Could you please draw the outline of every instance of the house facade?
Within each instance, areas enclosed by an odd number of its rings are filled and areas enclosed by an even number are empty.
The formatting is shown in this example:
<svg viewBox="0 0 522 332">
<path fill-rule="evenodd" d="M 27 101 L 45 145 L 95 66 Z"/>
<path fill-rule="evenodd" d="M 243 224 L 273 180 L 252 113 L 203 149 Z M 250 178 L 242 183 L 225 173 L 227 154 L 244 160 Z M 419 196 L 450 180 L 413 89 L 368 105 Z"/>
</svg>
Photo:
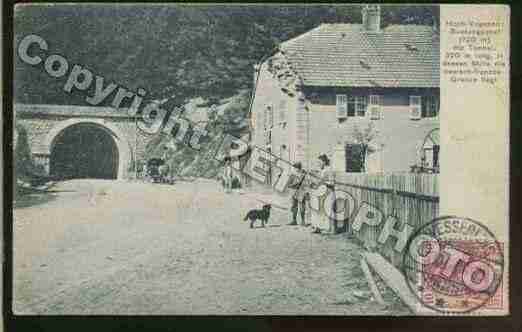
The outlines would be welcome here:
<svg viewBox="0 0 522 332">
<path fill-rule="evenodd" d="M 439 34 L 432 26 L 412 25 L 393 25 L 382 28 L 380 22 L 380 8 L 376 4 L 363 7 L 363 24 L 324 24 L 302 35 L 281 44 L 277 53 L 260 65 L 251 116 L 252 134 L 252 144 L 265 149 L 273 155 L 291 162 L 301 162 L 306 169 L 316 169 L 318 155 L 325 153 L 331 158 L 335 170 L 347 172 L 408 172 L 415 170 L 438 172 L 439 138 Z"/>
</svg>

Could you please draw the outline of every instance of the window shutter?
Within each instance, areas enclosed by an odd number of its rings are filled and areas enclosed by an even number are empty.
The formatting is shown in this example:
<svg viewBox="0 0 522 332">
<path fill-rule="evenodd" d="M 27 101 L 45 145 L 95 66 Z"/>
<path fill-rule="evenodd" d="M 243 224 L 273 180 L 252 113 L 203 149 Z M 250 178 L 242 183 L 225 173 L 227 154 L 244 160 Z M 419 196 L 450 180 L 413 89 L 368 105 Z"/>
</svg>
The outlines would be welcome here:
<svg viewBox="0 0 522 332">
<path fill-rule="evenodd" d="M 336 95 L 336 108 L 337 118 L 346 118 L 347 116 L 347 95 Z"/>
<path fill-rule="evenodd" d="M 439 101 L 437 96 L 432 95 L 427 95 L 429 96 L 424 96 L 422 100 L 422 117 L 434 117 L 438 116 L 439 105 Z"/>
<path fill-rule="evenodd" d="M 421 101 L 421 97 L 419 96 L 410 96 L 410 119 L 414 119 L 417 120 L 421 118 L 422 108 Z"/>
<path fill-rule="evenodd" d="M 439 112 L 439 102 L 438 97 L 434 96 L 431 96 L 431 100 L 432 108 L 431 117 L 437 117 Z"/>
<path fill-rule="evenodd" d="M 380 95 L 370 95 L 369 98 L 369 108 L 370 118 L 373 119 L 380 119 L 381 117 L 381 100 Z"/>
<path fill-rule="evenodd" d="M 440 106 L 440 101 L 438 96 L 436 96 L 432 98 L 436 99 L 435 100 L 434 105 L 435 103 L 435 108 L 434 112 L 435 110 L 434 116 L 439 116 Z"/>
</svg>

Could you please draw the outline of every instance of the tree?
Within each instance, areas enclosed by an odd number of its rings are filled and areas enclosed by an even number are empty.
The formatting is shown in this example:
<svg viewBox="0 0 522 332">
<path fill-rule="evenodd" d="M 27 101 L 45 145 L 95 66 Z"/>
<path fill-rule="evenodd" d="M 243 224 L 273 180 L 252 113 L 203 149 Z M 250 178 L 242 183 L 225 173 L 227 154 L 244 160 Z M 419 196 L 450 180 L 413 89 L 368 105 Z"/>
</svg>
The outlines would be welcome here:
<svg viewBox="0 0 522 332">
<path fill-rule="evenodd" d="M 361 23 L 361 5 L 258 6 L 244 5 L 169 5 L 155 6 L 136 4 L 127 6 L 91 4 L 85 5 L 23 6 L 15 11 L 15 45 L 28 34 L 37 34 L 48 41 L 51 53 L 59 53 L 73 63 L 81 65 L 113 82 L 135 91 L 140 87 L 148 91 L 146 98 L 153 100 L 169 99 L 169 104 L 180 105 L 187 100 L 197 97 L 221 99 L 235 95 L 239 90 L 252 88 L 253 65 L 280 43 L 297 36 L 323 23 Z M 85 93 L 91 93 L 92 89 L 79 93 L 67 94 L 63 90 L 64 79 L 49 78 L 41 66 L 30 66 L 15 56 L 15 102 L 33 103 L 85 105 Z M 438 6 L 382 6 L 382 25 L 404 23 L 430 24 L 438 21 Z M 110 97 L 103 106 L 110 104 Z"/>
</svg>

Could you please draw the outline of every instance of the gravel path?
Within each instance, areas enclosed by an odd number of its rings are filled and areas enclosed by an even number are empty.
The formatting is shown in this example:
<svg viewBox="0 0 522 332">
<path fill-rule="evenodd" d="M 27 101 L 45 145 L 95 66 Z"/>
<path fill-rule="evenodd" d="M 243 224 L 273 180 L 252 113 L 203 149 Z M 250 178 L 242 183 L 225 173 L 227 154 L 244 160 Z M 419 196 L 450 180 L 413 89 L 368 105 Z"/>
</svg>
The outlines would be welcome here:
<svg viewBox="0 0 522 332">
<path fill-rule="evenodd" d="M 241 219 L 247 211 L 260 205 L 251 194 L 223 194 L 217 183 L 212 181 L 180 182 L 173 186 L 97 180 L 74 180 L 61 183 L 52 189 L 57 192 L 33 205 L 18 201 L 14 212 L 13 244 L 14 290 L 14 312 L 20 314 L 189 314 L 357 315 L 408 314 L 408 309 L 381 284 L 387 305 L 383 307 L 373 300 L 359 264 L 361 247 L 341 235 L 331 236 L 311 234 L 308 228 L 286 226 L 288 211 L 274 209 L 269 227 L 252 229 Z"/>
</svg>

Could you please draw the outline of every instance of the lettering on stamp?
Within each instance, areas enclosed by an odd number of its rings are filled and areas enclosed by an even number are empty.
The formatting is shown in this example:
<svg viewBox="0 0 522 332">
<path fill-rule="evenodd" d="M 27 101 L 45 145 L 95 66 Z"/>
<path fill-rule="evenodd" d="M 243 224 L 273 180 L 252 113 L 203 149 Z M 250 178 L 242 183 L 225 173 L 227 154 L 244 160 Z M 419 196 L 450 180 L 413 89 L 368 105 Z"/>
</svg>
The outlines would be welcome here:
<svg viewBox="0 0 522 332">
<path fill-rule="evenodd" d="M 466 218 L 450 216 L 438 218 L 417 230 L 410 238 L 403 255 L 403 270 L 411 290 L 423 305 L 431 309 L 445 313 L 465 313 L 473 311 L 479 308 L 494 309 L 502 309 L 502 282 L 504 263 L 503 244 L 498 242 L 492 232 L 479 222 Z"/>
</svg>

